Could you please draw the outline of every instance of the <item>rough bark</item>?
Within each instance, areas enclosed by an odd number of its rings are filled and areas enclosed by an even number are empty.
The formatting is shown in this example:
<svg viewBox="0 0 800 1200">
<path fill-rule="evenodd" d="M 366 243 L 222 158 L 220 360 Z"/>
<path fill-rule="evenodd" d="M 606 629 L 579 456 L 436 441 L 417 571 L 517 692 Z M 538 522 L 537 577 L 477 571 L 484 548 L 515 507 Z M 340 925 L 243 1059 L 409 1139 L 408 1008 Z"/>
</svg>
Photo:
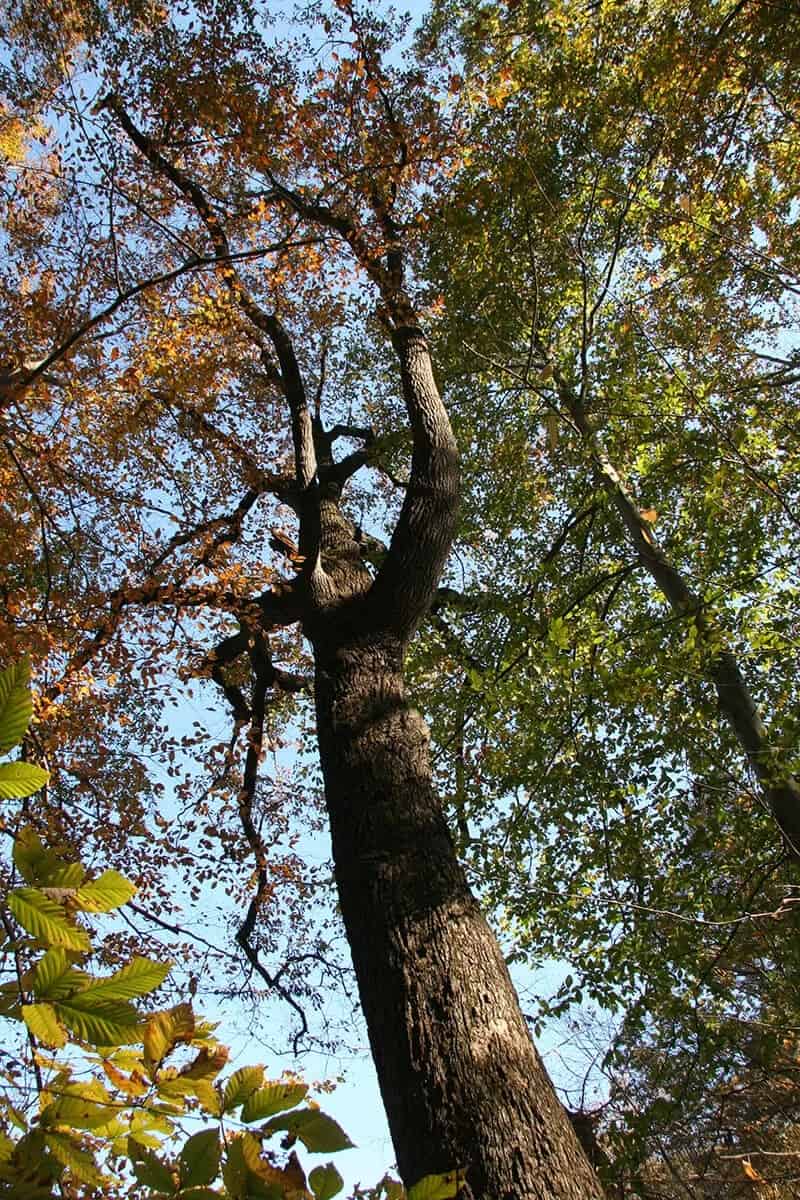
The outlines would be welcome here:
<svg viewBox="0 0 800 1200">
<path fill-rule="evenodd" d="M 603 1194 L 534 1048 L 498 945 L 468 887 L 432 783 L 428 730 L 421 716 L 406 701 L 402 662 L 409 638 L 433 598 L 455 529 L 458 497 L 457 447 L 436 386 L 426 340 L 417 327 L 400 327 L 393 334 L 414 441 L 411 480 L 389 551 L 374 584 L 352 556 L 358 549 L 342 520 L 333 520 L 334 489 L 321 471 L 321 569 L 336 600 L 310 613 L 305 628 L 314 645 L 318 734 L 339 896 L 381 1090 L 403 1182 L 410 1187 L 425 1175 L 460 1169 L 467 1173 L 463 1196 L 480 1200 L 591 1200 Z"/>
<path fill-rule="evenodd" d="M 463 1194 L 477 1200 L 587 1200 L 603 1195 L 534 1047 L 498 945 L 466 883 L 431 780 L 428 732 L 422 717 L 407 703 L 402 678 L 402 644 L 388 637 L 316 648 L 316 696 L 318 731 L 340 901 L 383 1099 L 402 1178 L 408 1187 L 430 1173 L 465 1168 L 468 1187 Z"/>
</svg>

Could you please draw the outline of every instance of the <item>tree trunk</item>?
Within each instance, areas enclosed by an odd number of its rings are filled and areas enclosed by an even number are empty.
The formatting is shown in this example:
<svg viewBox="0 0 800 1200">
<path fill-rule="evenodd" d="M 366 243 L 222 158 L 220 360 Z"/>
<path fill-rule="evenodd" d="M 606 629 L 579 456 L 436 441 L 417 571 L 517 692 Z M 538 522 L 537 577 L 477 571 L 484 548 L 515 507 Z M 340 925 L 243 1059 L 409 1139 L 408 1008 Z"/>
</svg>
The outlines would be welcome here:
<svg viewBox="0 0 800 1200">
<path fill-rule="evenodd" d="M 580 400 L 560 374 L 556 373 L 561 398 L 589 450 L 595 476 L 615 507 L 630 541 L 644 567 L 674 611 L 680 616 L 694 620 L 700 640 L 708 652 L 708 674 L 715 687 L 720 710 L 728 721 L 760 786 L 764 797 L 783 836 L 786 847 L 795 860 L 800 859 L 800 783 L 786 768 L 785 757 L 770 741 L 766 728 L 734 655 L 728 647 L 723 630 L 717 625 L 711 612 L 668 558 L 642 514 L 628 486 L 606 453 L 603 442 L 586 413 Z"/>
<path fill-rule="evenodd" d="M 420 714 L 407 704 L 402 674 L 403 645 L 391 636 L 316 645 L 316 697 L 319 739 L 339 895 L 379 1081 L 402 1179 L 408 1188 L 426 1175 L 464 1168 L 467 1185 L 462 1195 L 479 1200 L 591 1200 L 603 1194 L 530 1039 L 501 951 L 466 883 L 432 782 L 428 730 Z"/>
</svg>

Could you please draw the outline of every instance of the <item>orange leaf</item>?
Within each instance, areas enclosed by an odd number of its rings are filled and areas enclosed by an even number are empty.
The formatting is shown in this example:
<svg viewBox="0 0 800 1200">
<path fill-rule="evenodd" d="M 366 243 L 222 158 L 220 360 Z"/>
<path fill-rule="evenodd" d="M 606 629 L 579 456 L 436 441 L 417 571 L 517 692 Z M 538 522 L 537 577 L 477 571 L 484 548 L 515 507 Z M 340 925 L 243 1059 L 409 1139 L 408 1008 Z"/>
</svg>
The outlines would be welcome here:
<svg viewBox="0 0 800 1200">
<path fill-rule="evenodd" d="M 749 1158 L 742 1159 L 742 1167 L 744 1175 L 750 1180 L 754 1182 L 763 1182 L 764 1180 L 757 1170 L 753 1167 Z"/>
</svg>

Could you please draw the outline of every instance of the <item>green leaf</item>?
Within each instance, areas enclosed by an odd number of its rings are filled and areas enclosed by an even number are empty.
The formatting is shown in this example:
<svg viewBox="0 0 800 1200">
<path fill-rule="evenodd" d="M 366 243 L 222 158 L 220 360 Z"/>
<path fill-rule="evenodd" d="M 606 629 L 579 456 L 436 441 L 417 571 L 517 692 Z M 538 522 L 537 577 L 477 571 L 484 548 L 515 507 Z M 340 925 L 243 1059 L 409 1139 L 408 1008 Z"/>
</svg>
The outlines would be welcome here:
<svg viewBox="0 0 800 1200">
<path fill-rule="evenodd" d="M 130 1044 L 140 1041 L 142 1034 L 142 1022 L 140 1016 L 133 1006 L 124 1001 L 105 1001 L 98 1004 L 88 989 L 73 994 L 54 1005 L 58 1017 L 77 1038 L 95 1046 L 109 1047 Z"/>
<path fill-rule="evenodd" d="M 294 1107 L 303 1099 L 307 1092 L 307 1085 L 299 1083 L 285 1083 L 275 1082 L 257 1090 L 249 1096 L 242 1110 L 241 1119 L 246 1122 L 260 1120 Z"/>
<path fill-rule="evenodd" d="M 172 966 L 171 962 L 161 963 L 139 957 L 135 957 L 112 975 L 106 978 L 94 980 L 78 994 L 82 999 L 101 1002 L 132 999 L 142 996 L 158 988 L 167 976 Z"/>
<path fill-rule="evenodd" d="M 86 985 L 91 977 L 84 972 L 72 966 L 66 952 L 60 947 L 54 947 L 47 951 L 35 966 L 31 976 L 32 989 L 38 998 L 56 1000 Z"/>
<path fill-rule="evenodd" d="M 95 1096 L 96 1089 L 90 1083 L 81 1087 L 71 1087 L 68 1094 L 58 1096 L 55 1102 L 49 1105 L 41 1112 L 40 1119 L 43 1127 L 68 1126 L 84 1130 L 97 1131 L 114 1124 L 119 1113 L 118 1107 L 110 1105 L 111 1097 L 100 1086 L 100 1095 L 105 1103 L 99 1102 Z"/>
<path fill-rule="evenodd" d="M 27 762 L 0 763 L 0 799 L 19 799 L 27 797 L 40 789 L 49 780 L 49 773 L 38 766 Z"/>
<path fill-rule="evenodd" d="M 548 630 L 548 640 L 562 650 L 570 646 L 571 637 L 569 628 L 563 617 L 556 617 L 551 623 Z"/>
<path fill-rule="evenodd" d="M 463 1169 L 456 1171 L 425 1176 L 408 1190 L 408 1200 L 450 1200 L 455 1197 L 465 1181 L 465 1175 Z"/>
<path fill-rule="evenodd" d="M 308 1181 L 316 1200 L 330 1200 L 343 1188 L 343 1180 L 337 1169 L 331 1162 L 323 1166 L 315 1167 L 309 1174 Z"/>
<path fill-rule="evenodd" d="M 138 1181 L 153 1190 L 172 1195 L 177 1191 L 176 1183 L 172 1173 L 164 1163 L 150 1150 L 132 1137 L 128 1137 L 128 1156 L 133 1166 L 134 1173 Z"/>
<path fill-rule="evenodd" d="M 85 875 L 85 869 L 78 863 L 65 863 L 57 851 L 45 847 L 32 827 L 26 826 L 21 829 L 14 838 L 13 861 L 25 881 L 33 885 L 76 888 L 80 885 Z"/>
<path fill-rule="evenodd" d="M 40 941 L 51 946 L 60 946 L 70 949 L 85 951 L 89 949 L 89 937 L 86 931 L 78 928 L 69 922 L 62 907 L 37 889 L 31 888 L 19 888 L 10 893 L 8 904 L 12 913 L 22 927 Z"/>
<path fill-rule="evenodd" d="M 75 1178 L 82 1182 L 95 1186 L 100 1186 L 105 1182 L 105 1178 L 98 1168 L 92 1155 L 72 1140 L 67 1134 L 60 1132 L 46 1132 L 44 1142 L 55 1158 L 66 1167 Z"/>
<path fill-rule="evenodd" d="M 264 1074 L 264 1068 L 260 1065 L 239 1068 L 226 1082 L 223 1097 L 223 1112 L 229 1112 L 248 1099 L 259 1087 L 263 1080 Z"/>
<path fill-rule="evenodd" d="M 179 1163 L 181 1186 L 185 1188 L 196 1187 L 213 1182 L 219 1171 L 221 1152 L 218 1130 L 212 1128 L 198 1132 L 189 1138 L 181 1151 Z"/>
<path fill-rule="evenodd" d="M 222 1175 L 226 1190 L 233 1200 L 241 1200 L 247 1194 L 248 1169 L 244 1157 L 242 1137 L 234 1137 L 228 1141 L 225 1158 L 222 1167 Z"/>
<path fill-rule="evenodd" d="M 22 1016 L 27 1027 L 35 1038 L 47 1046 L 59 1048 L 63 1047 L 68 1039 L 64 1028 L 59 1021 L 53 1007 L 46 1003 L 22 1005 Z"/>
<path fill-rule="evenodd" d="M 315 1108 L 306 1108 L 301 1110 L 276 1117 L 266 1123 L 263 1129 L 264 1133 L 280 1130 L 285 1130 L 294 1134 L 312 1153 L 323 1153 L 334 1152 L 353 1147 L 353 1144 L 335 1120 Z"/>
<path fill-rule="evenodd" d="M 28 727 L 32 713 L 32 703 L 29 684 L 30 678 L 30 663 L 26 657 L 0 671 L 0 754 L 6 754 L 15 746 L 21 742 Z"/>
<path fill-rule="evenodd" d="M 136 894 L 137 888 L 116 870 L 108 869 L 95 880 L 80 887 L 75 894 L 74 902 L 78 908 L 85 912 L 102 913 L 111 911 L 127 903 Z"/>
<path fill-rule="evenodd" d="M 202 1109 L 212 1115 L 217 1117 L 222 1115 L 221 1099 L 219 1093 L 212 1082 L 207 1079 L 196 1079 L 191 1081 L 191 1091 L 197 1098 Z"/>
<path fill-rule="evenodd" d="M 484 681 L 480 672 L 473 667 L 469 667 L 467 671 L 467 676 L 471 689 L 478 693 L 482 692 L 484 685 Z"/>
</svg>

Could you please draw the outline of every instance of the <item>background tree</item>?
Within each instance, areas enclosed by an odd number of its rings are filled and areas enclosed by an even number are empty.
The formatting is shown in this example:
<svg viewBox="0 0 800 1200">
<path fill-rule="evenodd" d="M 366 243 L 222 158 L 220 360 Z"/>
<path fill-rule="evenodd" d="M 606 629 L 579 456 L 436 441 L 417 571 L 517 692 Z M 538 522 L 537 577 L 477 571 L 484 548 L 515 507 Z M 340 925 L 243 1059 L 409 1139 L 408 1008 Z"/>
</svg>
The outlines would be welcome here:
<svg viewBox="0 0 800 1200">
<path fill-rule="evenodd" d="M 7 449 L 21 510 L 8 513 L 13 539 L 35 537 L 41 567 L 14 592 L 9 642 L 36 627 L 35 651 L 47 661 L 39 752 L 51 769 L 94 794 L 109 781 L 95 766 L 129 748 L 88 713 L 95 674 L 112 690 L 118 729 L 136 722 L 134 744 L 177 752 L 160 734 L 150 698 L 163 665 L 175 660 L 219 684 L 246 746 L 238 780 L 224 745 L 217 761 L 221 785 L 178 816 L 176 835 L 157 809 L 151 818 L 165 834 L 148 862 L 149 887 L 170 888 L 158 867 L 182 861 L 198 895 L 196 847 L 227 850 L 235 835 L 255 861 L 254 886 L 236 883 L 246 911 L 235 938 L 260 982 L 291 1001 L 305 1033 L 305 1013 L 290 990 L 289 960 L 270 971 L 266 903 L 281 876 L 302 896 L 307 883 L 294 856 L 271 852 L 284 818 L 257 791 L 257 769 L 268 739 L 268 712 L 307 687 L 299 630 L 312 650 L 316 720 L 340 903 L 401 1173 L 407 1184 L 451 1168 L 465 1171 L 465 1194 L 585 1198 L 600 1191 L 533 1048 L 499 949 L 467 885 L 432 782 L 427 728 L 404 694 L 405 649 L 434 597 L 455 530 L 458 492 L 457 449 L 435 381 L 414 276 L 421 199 L 449 164 L 451 133 L 420 67 L 390 68 L 383 62 L 396 30 L 349 9 L 318 14 L 287 52 L 265 36 L 268 17 L 255 9 L 202 4 L 180 13 L 135 5 L 90 11 L 55 54 L 58 88 L 47 101 L 46 153 L 32 148 L 10 177 L 7 298 L 14 302 L 17 355 L 10 354 L 5 379 Z M 399 512 L 388 513 L 389 545 L 374 568 L 345 485 L 371 460 L 370 393 L 353 378 L 346 339 L 359 322 L 405 405 L 412 464 Z M 68 784 L 53 788 L 35 819 L 51 837 L 98 839 L 98 820 L 76 822 Z M 146 784 L 116 820 L 122 856 L 132 855 L 132 837 L 148 832 Z M 42 205 L 25 181 L 40 174 L 53 180 L 48 225 L 36 227 Z M 12 34 L 46 59 L 55 47 L 24 25 L 24 11 Z M 264 555 L 269 545 L 297 569 L 287 580 Z M 71 758 L 79 744 L 95 758 L 91 772 Z M 21 114 L 30 115 L 23 83 L 14 91 Z"/>
<path fill-rule="evenodd" d="M 565 951 L 574 969 L 555 1001 L 557 1011 L 586 996 L 625 1016 L 610 1060 L 615 1147 L 652 1164 L 657 1147 L 683 1146 L 677 1194 L 691 1194 L 701 1157 L 711 1163 L 732 1076 L 753 1081 L 774 1064 L 776 1086 L 783 1091 L 785 1039 L 796 1023 L 795 838 L 797 749 L 797 493 L 796 151 L 797 117 L 784 24 L 762 5 L 524 6 L 439 7 L 427 33 L 430 53 L 464 58 L 465 95 L 472 114 L 468 161 L 437 201 L 443 220 L 431 257 L 431 286 L 448 304 L 437 333 L 465 457 L 467 516 L 484 585 L 480 596 L 448 595 L 421 665 L 422 680 L 436 663 L 437 687 L 427 688 L 444 782 L 473 868 L 518 927 L 521 952 L 540 960 Z M 753 1145 L 775 1150 L 776 1178 L 791 1177 L 792 1161 L 780 1158 L 795 1120 L 790 1103 L 773 1144 L 774 1124 L 731 1120 L 728 1156 L 748 1187 L 742 1164 Z M 438 688 L 444 673 L 462 697 L 457 707 Z"/>
</svg>

